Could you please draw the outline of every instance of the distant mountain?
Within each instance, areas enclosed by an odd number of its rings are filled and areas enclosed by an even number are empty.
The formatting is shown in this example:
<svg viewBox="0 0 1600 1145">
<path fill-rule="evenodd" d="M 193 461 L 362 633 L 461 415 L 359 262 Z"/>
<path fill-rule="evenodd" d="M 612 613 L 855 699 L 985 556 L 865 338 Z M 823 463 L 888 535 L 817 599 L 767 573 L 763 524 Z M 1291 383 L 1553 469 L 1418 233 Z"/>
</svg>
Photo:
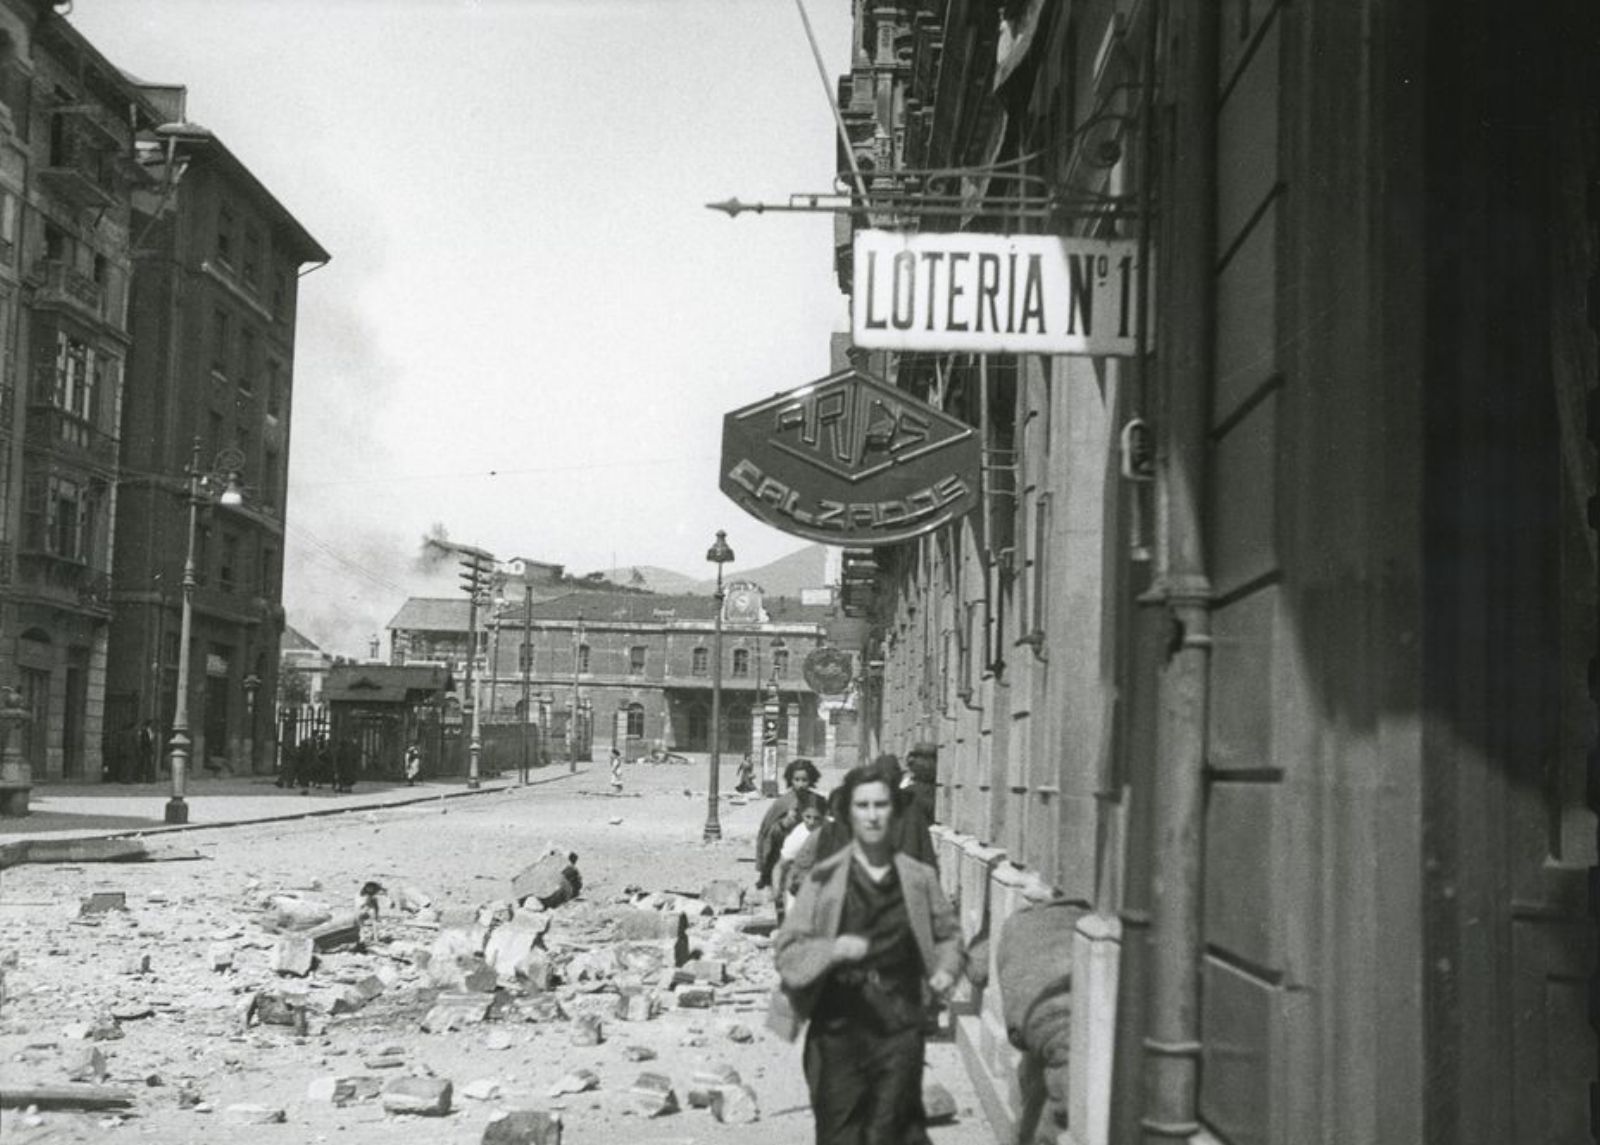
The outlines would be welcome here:
<svg viewBox="0 0 1600 1145">
<path fill-rule="evenodd" d="M 624 566 L 602 571 L 606 579 L 617 585 L 628 587 L 642 587 L 652 592 L 663 594 L 697 593 L 701 591 L 694 579 L 683 574 L 653 566 Z"/>
<path fill-rule="evenodd" d="M 759 585 L 767 596 L 798 597 L 802 589 L 824 587 L 828 550 L 822 544 L 812 544 L 768 564 L 752 569 L 729 566 L 724 573 L 725 580 L 752 581 Z M 709 594 L 715 592 L 715 577 L 697 582 L 690 591 Z"/>
<path fill-rule="evenodd" d="M 799 597 L 801 589 L 824 587 L 828 548 L 819 544 L 813 544 L 765 565 L 748 569 L 733 565 L 726 566 L 724 580 L 752 581 L 761 586 L 767 596 Z M 710 595 L 715 591 L 715 578 L 697 579 L 672 571 L 651 566 L 623 566 L 603 571 L 607 579 L 619 585 L 637 584 L 635 572 L 649 591 L 666 594 L 684 593 Z"/>
</svg>

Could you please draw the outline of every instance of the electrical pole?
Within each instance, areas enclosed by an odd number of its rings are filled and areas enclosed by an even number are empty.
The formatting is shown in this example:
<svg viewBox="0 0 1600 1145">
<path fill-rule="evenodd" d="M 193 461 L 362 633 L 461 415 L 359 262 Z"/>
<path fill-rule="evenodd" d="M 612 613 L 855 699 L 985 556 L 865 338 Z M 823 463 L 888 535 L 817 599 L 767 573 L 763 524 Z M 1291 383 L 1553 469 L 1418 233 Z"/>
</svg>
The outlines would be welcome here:
<svg viewBox="0 0 1600 1145">
<path fill-rule="evenodd" d="M 520 662 L 522 685 L 522 732 L 520 781 L 525 786 L 529 780 L 530 759 L 529 726 L 531 700 L 530 693 L 532 659 L 531 628 L 532 587 L 530 583 L 524 583 L 524 596 L 523 639 Z"/>
</svg>

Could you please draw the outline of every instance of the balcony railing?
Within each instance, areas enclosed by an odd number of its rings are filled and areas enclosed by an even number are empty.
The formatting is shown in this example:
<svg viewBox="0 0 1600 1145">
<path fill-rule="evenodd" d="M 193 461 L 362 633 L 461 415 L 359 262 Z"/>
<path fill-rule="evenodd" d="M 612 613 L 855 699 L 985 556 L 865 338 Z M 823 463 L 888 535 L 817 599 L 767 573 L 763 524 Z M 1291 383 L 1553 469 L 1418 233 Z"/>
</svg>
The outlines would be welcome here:
<svg viewBox="0 0 1600 1145">
<path fill-rule="evenodd" d="M 64 261 L 53 259 L 40 259 L 34 265 L 32 277 L 36 290 L 36 301 L 41 303 L 60 302 L 81 310 L 97 319 L 104 318 L 105 289 L 102 285 Z"/>
<path fill-rule="evenodd" d="M 117 439 L 94 428 L 89 422 L 52 405 L 37 403 L 30 404 L 24 440 L 27 445 L 109 468 L 115 466 L 118 453 Z"/>
<path fill-rule="evenodd" d="M 42 551 L 30 551 L 25 548 L 17 553 L 19 586 L 25 591 L 30 589 L 89 608 L 103 609 L 109 608 L 110 577 L 108 572 L 84 562 Z"/>
</svg>

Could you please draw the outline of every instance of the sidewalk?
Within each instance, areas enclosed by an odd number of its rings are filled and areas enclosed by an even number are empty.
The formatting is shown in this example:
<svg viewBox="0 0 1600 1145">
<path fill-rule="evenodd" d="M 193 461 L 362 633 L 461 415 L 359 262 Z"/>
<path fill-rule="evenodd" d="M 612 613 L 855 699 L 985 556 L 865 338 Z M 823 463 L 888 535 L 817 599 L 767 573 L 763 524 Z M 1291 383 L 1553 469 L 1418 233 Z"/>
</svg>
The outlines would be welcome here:
<svg viewBox="0 0 1600 1145">
<path fill-rule="evenodd" d="M 190 822 L 182 825 L 168 825 L 163 818 L 170 795 L 170 784 L 56 784 L 33 787 L 28 817 L 0 819 L 0 844 L 36 839 L 86 839 L 189 831 L 284 819 L 293 819 L 471 796 L 516 789 L 519 781 L 514 771 L 482 780 L 480 788 L 468 788 L 465 777 L 446 777 L 420 781 L 414 786 L 390 782 L 359 783 L 353 793 L 336 794 L 324 787 L 308 791 L 278 788 L 270 776 L 191 779 L 186 796 Z M 533 769 L 529 787 L 573 776 L 564 764 Z M 582 775 L 595 765 L 583 763 L 575 774 Z"/>
</svg>

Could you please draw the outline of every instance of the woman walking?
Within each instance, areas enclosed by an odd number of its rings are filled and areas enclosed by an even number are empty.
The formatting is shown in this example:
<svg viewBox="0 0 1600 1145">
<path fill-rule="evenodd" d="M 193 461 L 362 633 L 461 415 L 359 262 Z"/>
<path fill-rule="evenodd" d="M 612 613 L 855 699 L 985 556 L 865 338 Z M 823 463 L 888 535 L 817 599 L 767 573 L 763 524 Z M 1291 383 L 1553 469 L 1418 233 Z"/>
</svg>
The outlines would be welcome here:
<svg viewBox="0 0 1600 1145">
<path fill-rule="evenodd" d="M 797 1020 L 811 1022 L 802 1058 L 814 1115 L 816 1145 L 898 1145 L 926 1139 L 921 1094 L 924 1047 L 924 987 L 941 997 L 951 989 L 965 966 L 958 922 L 931 866 L 895 851 L 891 827 L 896 808 L 892 781 L 881 769 L 872 767 L 852 769 L 840 786 L 853 839 L 848 847 L 818 864 L 806 879 L 775 940 L 775 956 L 784 995 Z"/>
</svg>

